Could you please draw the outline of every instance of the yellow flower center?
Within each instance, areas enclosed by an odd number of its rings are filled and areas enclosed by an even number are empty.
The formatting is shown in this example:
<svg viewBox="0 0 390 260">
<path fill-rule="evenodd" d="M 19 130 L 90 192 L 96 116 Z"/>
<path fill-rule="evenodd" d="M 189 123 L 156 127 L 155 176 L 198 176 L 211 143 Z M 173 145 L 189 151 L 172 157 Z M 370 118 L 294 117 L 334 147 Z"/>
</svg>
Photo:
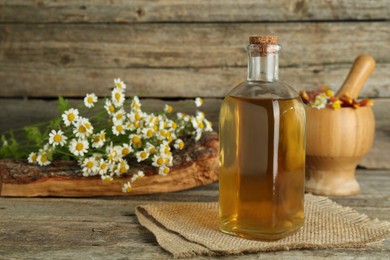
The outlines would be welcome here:
<svg viewBox="0 0 390 260">
<path fill-rule="evenodd" d="M 108 108 L 108 109 L 112 114 L 115 110 L 115 109 L 113 105 L 110 105 Z"/>
<path fill-rule="evenodd" d="M 129 154 L 129 149 L 126 147 L 122 149 L 122 155 L 126 155 Z"/>
<path fill-rule="evenodd" d="M 140 127 L 140 123 L 139 122 L 135 122 L 134 125 L 135 128 L 139 128 Z"/>
<path fill-rule="evenodd" d="M 144 159 L 147 157 L 147 153 L 144 151 L 143 150 L 140 154 L 140 157 Z"/>
<path fill-rule="evenodd" d="M 40 161 L 43 163 L 47 162 L 47 157 L 43 155 L 42 157 L 41 155 Z"/>
<path fill-rule="evenodd" d="M 92 161 L 88 161 L 90 162 L 87 162 L 86 167 L 90 169 L 93 168 L 94 164 Z"/>
<path fill-rule="evenodd" d="M 83 143 L 77 143 L 76 147 L 75 147 L 77 151 L 81 151 L 85 148 L 84 147 Z"/>
<path fill-rule="evenodd" d="M 102 170 L 105 170 L 107 168 L 107 164 L 106 163 L 102 163 L 100 166 L 101 171 Z"/>
<path fill-rule="evenodd" d="M 105 133 L 103 133 L 100 135 L 100 139 L 103 141 L 104 141 L 106 136 L 105 137 Z"/>
<path fill-rule="evenodd" d="M 88 103 L 91 104 L 93 103 L 93 98 L 92 97 L 88 97 L 87 100 Z"/>
<path fill-rule="evenodd" d="M 74 121 L 75 119 L 75 115 L 73 113 L 69 113 L 67 116 L 68 120 L 70 121 Z"/>
<path fill-rule="evenodd" d="M 85 125 L 86 129 L 90 130 L 89 129 L 91 128 L 91 124 L 90 123 L 86 123 Z"/>
<path fill-rule="evenodd" d="M 118 91 L 116 94 L 115 92 L 115 98 L 117 102 L 119 102 L 121 97 L 121 95 Z"/>
<path fill-rule="evenodd" d="M 164 137 L 168 136 L 167 135 L 167 131 L 165 130 L 160 130 L 160 135 Z"/>
<path fill-rule="evenodd" d="M 116 116 L 117 121 L 118 120 L 121 120 L 123 118 L 123 114 L 122 113 L 118 113 Z"/>
<path fill-rule="evenodd" d="M 94 143 L 98 143 L 100 141 L 100 137 L 99 136 L 95 136 L 97 137 L 94 137 L 93 141 Z"/>
<path fill-rule="evenodd" d="M 34 163 L 36 161 L 37 157 L 36 153 L 35 155 L 34 153 L 31 157 L 31 159 Z"/>
<path fill-rule="evenodd" d="M 156 153 L 155 152 L 155 147 L 153 147 L 149 149 L 149 153 L 152 154 Z"/>
<path fill-rule="evenodd" d="M 81 126 L 80 125 L 78 129 L 79 133 L 84 133 L 88 130 L 82 125 Z"/>
<path fill-rule="evenodd" d="M 154 125 L 153 128 L 154 131 L 158 131 L 158 126 L 156 125 Z"/>
<path fill-rule="evenodd" d="M 54 139 L 55 142 L 58 143 L 62 141 L 62 136 L 58 134 L 56 134 L 53 139 Z"/>
<path fill-rule="evenodd" d="M 121 83 L 117 83 L 117 87 L 121 89 L 122 88 L 122 84 Z"/>
<path fill-rule="evenodd" d="M 149 129 L 147 132 L 147 136 L 150 137 L 154 136 L 153 135 L 153 131 Z"/>
<path fill-rule="evenodd" d="M 177 128 L 177 124 L 174 122 L 172 122 L 172 128 L 175 129 Z"/>
<path fill-rule="evenodd" d="M 130 192 L 132 189 L 131 185 L 130 187 L 129 185 L 126 189 L 126 192 Z"/>
<path fill-rule="evenodd" d="M 159 157 L 156 162 L 160 167 L 164 162 L 163 158 Z"/>
<path fill-rule="evenodd" d="M 137 136 L 133 136 L 132 138 L 132 142 L 135 143 L 139 143 L 140 142 L 140 138 Z"/>
<path fill-rule="evenodd" d="M 167 174 L 169 173 L 169 168 L 165 167 L 163 170 L 164 173 Z"/>
<path fill-rule="evenodd" d="M 123 130 L 123 126 L 122 125 L 118 125 L 117 124 L 116 129 L 118 132 L 122 132 Z"/>
<path fill-rule="evenodd" d="M 141 117 L 139 113 L 137 111 L 135 114 L 135 118 L 138 122 L 141 118 Z"/>
<path fill-rule="evenodd" d="M 128 172 L 127 171 L 126 167 L 124 166 L 120 167 L 120 170 L 119 170 L 121 174 Z"/>
<path fill-rule="evenodd" d="M 179 148 L 182 149 L 184 148 L 184 142 L 179 142 Z"/>
</svg>

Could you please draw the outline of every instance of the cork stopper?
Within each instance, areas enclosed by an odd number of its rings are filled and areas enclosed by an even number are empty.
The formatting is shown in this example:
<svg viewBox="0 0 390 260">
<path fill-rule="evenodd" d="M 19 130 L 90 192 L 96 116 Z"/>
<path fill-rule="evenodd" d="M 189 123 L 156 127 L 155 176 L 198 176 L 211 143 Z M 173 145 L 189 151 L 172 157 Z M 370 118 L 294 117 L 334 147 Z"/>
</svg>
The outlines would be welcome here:
<svg viewBox="0 0 390 260">
<path fill-rule="evenodd" d="M 259 56 L 263 57 L 267 56 L 268 51 L 269 52 L 273 52 L 275 51 L 270 49 L 269 46 L 270 45 L 276 45 L 277 43 L 277 37 L 275 36 L 250 36 L 249 39 L 249 43 L 252 44 L 258 45 L 259 46 L 254 49 L 252 49 L 252 55 L 255 56 Z"/>
<path fill-rule="evenodd" d="M 250 44 L 261 44 L 268 45 L 266 44 L 275 45 L 277 44 L 277 37 L 275 36 L 250 36 L 249 39 Z"/>
</svg>

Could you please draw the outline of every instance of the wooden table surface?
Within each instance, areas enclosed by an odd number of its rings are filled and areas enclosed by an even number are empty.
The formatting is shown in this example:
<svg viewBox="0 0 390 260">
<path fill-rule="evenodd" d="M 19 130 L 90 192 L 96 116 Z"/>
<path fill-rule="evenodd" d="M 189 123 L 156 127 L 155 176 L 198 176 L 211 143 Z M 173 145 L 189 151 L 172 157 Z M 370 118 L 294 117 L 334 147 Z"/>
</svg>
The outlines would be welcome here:
<svg viewBox="0 0 390 260">
<path fill-rule="evenodd" d="M 153 234 L 139 224 L 134 213 L 134 207 L 140 204 L 174 202 L 206 202 L 218 200 L 218 185 L 217 183 L 185 191 L 163 194 L 122 197 L 94 198 L 0 198 L 0 259 L 171 259 L 171 255 L 159 247 Z M 342 205 L 352 207 L 361 213 L 365 213 L 371 218 L 390 221 L 390 191 L 389 186 L 390 170 L 358 170 L 357 177 L 361 187 L 361 191 L 359 195 L 348 197 L 331 198 Z M 321 250 L 299 250 L 272 252 L 228 257 L 228 259 L 300 259 L 305 256 L 309 259 L 328 258 L 388 259 L 390 255 L 390 237 L 378 248 Z M 200 259 L 214 259 L 211 257 L 199 257 Z"/>
</svg>

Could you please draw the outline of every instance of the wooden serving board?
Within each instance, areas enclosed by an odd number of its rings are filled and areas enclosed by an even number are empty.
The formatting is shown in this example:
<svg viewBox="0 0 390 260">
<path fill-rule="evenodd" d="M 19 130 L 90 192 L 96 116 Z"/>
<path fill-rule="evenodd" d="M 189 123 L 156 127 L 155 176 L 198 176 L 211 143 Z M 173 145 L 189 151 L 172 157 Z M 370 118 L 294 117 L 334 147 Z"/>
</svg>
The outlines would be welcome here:
<svg viewBox="0 0 390 260">
<path fill-rule="evenodd" d="M 41 197 L 51 196 L 66 197 L 122 196 L 170 192 L 188 189 L 194 187 L 211 183 L 218 180 L 218 169 L 217 165 L 218 147 L 219 143 L 217 133 L 213 132 L 211 133 L 205 133 L 199 142 L 189 141 L 184 149 L 174 154 L 174 159 L 173 166 L 169 175 L 165 176 L 158 175 L 154 167 L 144 164 L 139 164 L 135 161 L 129 162 L 130 166 L 129 173 L 120 178 L 108 183 L 103 182 L 99 176 L 87 177 L 83 177 L 79 167 L 74 161 L 58 161 L 47 167 L 42 167 L 29 164 L 23 160 L 0 160 L 0 196 Z M 122 183 L 128 181 L 132 173 L 136 173 L 139 170 L 144 170 L 145 177 L 133 183 L 133 190 L 128 193 L 122 193 Z"/>
</svg>

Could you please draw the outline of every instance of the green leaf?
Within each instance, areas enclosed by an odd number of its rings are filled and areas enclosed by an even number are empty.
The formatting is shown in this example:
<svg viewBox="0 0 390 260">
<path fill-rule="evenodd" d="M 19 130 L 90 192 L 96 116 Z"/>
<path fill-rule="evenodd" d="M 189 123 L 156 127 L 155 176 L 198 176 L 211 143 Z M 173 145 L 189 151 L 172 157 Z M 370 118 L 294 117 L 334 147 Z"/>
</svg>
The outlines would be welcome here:
<svg viewBox="0 0 390 260">
<path fill-rule="evenodd" d="M 24 129 L 26 134 L 26 138 L 30 141 L 31 141 L 37 145 L 37 146 L 41 146 L 43 143 L 44 139 L 40 130 L 37 126 L 27 126 L 22 129 Z"/>
<path fill-rule="evenodd" d="M 58 96 L 58 103 L 57 107 L 58 109 L 61 113 L 61 114 L 65 112 L 65 111 L 69 109 L 69 101 L 60 96 L 59 98 Z"/>
</svg>

